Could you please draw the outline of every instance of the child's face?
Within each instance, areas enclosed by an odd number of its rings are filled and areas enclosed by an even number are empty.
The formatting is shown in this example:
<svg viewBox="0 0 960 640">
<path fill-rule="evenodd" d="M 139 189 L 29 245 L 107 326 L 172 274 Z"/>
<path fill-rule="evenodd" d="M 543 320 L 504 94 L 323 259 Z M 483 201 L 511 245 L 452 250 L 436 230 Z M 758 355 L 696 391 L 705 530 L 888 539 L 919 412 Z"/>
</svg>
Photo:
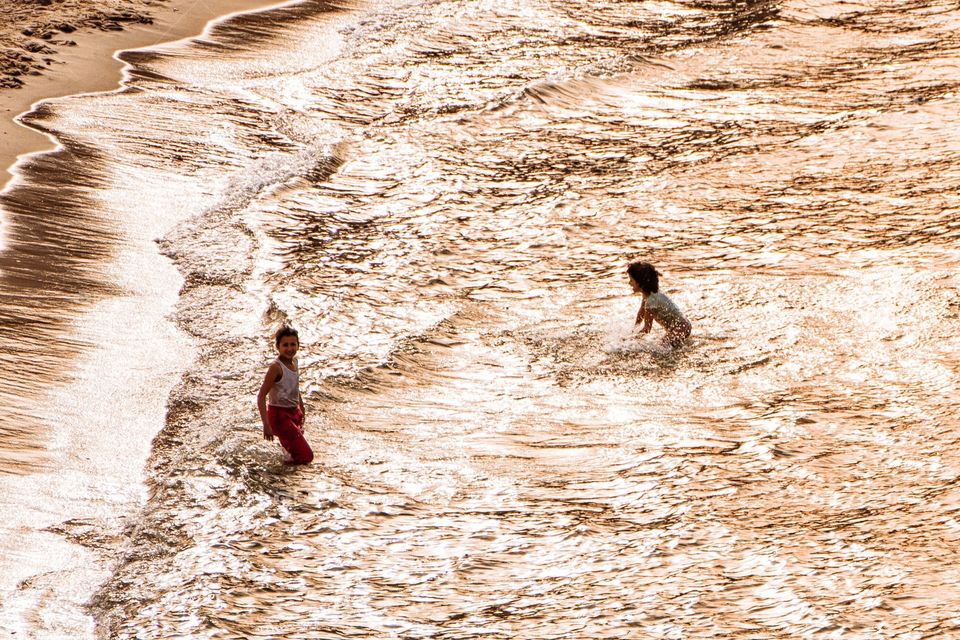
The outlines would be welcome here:
<svg viewBox="0 0 960 640">
<path fill-rule="evenodd" d="M 640 286 L 639 285 L 633 277 L 634 276 L 628 275 L 629 282 L 631 286 L 634 293 L 640 292 L 641 290 Z"/>
<path fill-rule="evenodd" d="M 296 355 L 299 347 L 299 342 L 297 337 L 293 336 L 283 336 L 277 345 L 277 351 L 280 356 L 291 359 Z"/>
</svg>

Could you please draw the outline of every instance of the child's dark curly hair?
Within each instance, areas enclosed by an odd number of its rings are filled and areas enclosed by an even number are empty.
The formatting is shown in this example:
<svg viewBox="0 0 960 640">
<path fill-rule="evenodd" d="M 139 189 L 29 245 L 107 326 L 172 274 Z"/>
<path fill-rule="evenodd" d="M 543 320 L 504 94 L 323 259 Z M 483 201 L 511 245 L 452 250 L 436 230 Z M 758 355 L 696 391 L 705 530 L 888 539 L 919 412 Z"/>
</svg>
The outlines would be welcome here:
<svg viewBox="0 0 960 640">
<path fill-rule="evenodd" d="M 628 275 L 634 280 L 645 294 L 657 293 L 659 288 L 658 281 L 659 272 L 649 262 L 638 261 L 629 264 L 627 270 Z"/>
</svg>

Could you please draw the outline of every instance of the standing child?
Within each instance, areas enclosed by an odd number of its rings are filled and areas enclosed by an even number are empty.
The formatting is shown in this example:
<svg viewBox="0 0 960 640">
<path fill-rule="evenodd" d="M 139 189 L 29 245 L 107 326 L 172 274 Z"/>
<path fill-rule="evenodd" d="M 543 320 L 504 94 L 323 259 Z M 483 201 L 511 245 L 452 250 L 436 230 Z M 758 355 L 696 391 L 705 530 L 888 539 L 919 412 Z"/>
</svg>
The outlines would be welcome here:
<svg viewBox="0 0 960 640">
<path fill-rule="evenodd" d="M 305 414 L 302 398 L 299 389 L 299 370 L 295 357 L 299 347 L 298 333 L 295 329 L 284 326 L 275 333 L 275 344 L 278 356 L 269 366 L 257 397 L 257 403 L 263 426 L 264 439 L 270 441 L 276 436 L 285 453 L 284 464 L 309 464 L 313 458 L 313 453 L 303 434 L 303 426 Z"/>
<path fill-rule="evenodd" d="M 636 324 L 643 322 L 642 333 L 650 332 L 654 319 L 667 331 L 666 342 L 673 347 L 678 347 L 689 337 L 692 327 L 691 323 L 685 318 L 677 306 L 665 295 L 659 292 L 658 279 L 659 274 L 651 263 L 637 261 L 628 265 L 627 272 L 634 292 L 640 292 L 644 298 L 636 317 Z"/>
</svg>

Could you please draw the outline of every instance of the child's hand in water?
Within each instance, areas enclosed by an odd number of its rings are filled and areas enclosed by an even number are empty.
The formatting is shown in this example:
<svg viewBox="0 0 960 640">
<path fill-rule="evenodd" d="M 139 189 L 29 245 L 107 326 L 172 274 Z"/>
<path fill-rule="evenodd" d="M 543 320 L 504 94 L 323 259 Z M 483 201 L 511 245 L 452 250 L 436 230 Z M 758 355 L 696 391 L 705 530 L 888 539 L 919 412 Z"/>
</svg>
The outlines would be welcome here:
<svg viewBox="0 0 960 640">
<path fill-rule="evenodd" d="M 641 329 L 641 333 L 649 333 L 651 328 L 651 319 L 647 313 L 646 298 L 644 298 L 636 315 L 635 325 L 643 325 Z"/>
<path fill-rule="evenodd" d="M 649 333 L 652 327 L 650 323 L 645 322 L 643 306 L 641 308 L 637 315 L 635 323 L 635 327 L 642 324 L 640 331 L 642 333 Z"/>
</svg>

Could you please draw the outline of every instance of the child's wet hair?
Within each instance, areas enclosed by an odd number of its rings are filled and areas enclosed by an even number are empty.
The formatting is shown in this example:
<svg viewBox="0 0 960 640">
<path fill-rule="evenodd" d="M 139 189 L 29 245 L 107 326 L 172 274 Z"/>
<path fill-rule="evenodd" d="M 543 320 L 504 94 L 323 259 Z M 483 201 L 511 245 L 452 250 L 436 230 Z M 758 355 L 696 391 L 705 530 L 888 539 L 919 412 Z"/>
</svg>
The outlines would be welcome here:
<svg viewBox="0 0 960 640">
<path fill-rule="evenodd" d="M 274 337 L 275 342 L 275 346 L 279 346 L 281 340 L 285 337 L 291 336 L 296 338 L 299 345 L 299 336 L 297 330 L 289 326 L 285 325 L 276 331 Z"/>
<path fill-rule="evenodd" d="M 627 271 L 629 276 L 635 281 L 642 291 L 649 294 L 658 292 L 659 287 L 658 282 L 658 277 L 660 274 L 649 262 L 637 261 L 628 265 Z"/>
</svg>

